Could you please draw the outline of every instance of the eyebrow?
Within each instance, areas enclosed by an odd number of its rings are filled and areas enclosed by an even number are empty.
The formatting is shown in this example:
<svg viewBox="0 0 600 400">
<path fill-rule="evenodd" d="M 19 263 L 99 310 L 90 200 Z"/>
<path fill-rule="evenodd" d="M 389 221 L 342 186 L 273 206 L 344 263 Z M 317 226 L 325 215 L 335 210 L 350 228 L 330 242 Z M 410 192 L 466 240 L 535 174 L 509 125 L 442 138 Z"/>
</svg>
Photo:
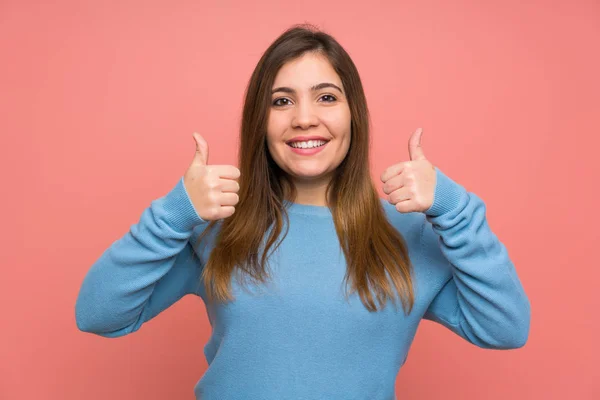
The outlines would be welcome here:
<svg viewBox="0 0 600 400">
<path fill-rule="evenodd" d="M 326 82 L 322 83 L 320 83 L 311 87 L 310 89 L 312 92 L 320 90 L 324 88 L 326 88 L 330 87 L 336 89 L 341 93 L 343 94 L 344 93 L 341 88 L 336 85 L 332 83 Z M 272 89 L 272 94 L 276 93 L 277 92 L 282 92 L 294 94 L 297 92 L 293 89 L 288 87 L 280 87 Z"/>
</svg>

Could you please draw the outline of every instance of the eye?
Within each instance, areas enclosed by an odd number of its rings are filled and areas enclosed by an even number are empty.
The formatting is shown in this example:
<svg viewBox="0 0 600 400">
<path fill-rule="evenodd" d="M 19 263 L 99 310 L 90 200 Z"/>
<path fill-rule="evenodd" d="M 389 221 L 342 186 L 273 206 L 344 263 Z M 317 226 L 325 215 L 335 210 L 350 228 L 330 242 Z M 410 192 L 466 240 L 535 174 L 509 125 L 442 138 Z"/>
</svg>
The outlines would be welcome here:
<svg viewBox="0 0 600 400">
<path fill-rule="evenodd" d="M 333 99 L 331 100 L 327 100 L 324 102 L 334 102 L 338 99 L 335 98 L 335 96 L 327 94 L 328 95 L 323 95 L 321 98 L 321 99 L 326 98 L 328 98 L 326 97 Z"/>
<path fill-rule="evenodd" d="M 280 102 L 282 100 L 289 102 L 289 99 L 285 98 L 278 98 L 271 104 L 274 106 L 280 107 L 281 106 L 287 105 L 290 103 L 286 104 L 285 103 L 283 104 L 277 102 Z"/>
<path fill-rule="evenodd" d="M 277 99 L 273 101 L 272 105 L 276 107 L 280 107 L 288 105 L 291 103 L 289 99 L 284 97 Z M 319 99 L 325 99 L 324 102 L 328 103 L 332 103 L 338 100 L 337 99 L 336 97 L 332 95 L 327 94 L 320 97 L 322 98 Z M 285 103 L 281 103 L 281 101 L 285 101 Z"/>
</svg>

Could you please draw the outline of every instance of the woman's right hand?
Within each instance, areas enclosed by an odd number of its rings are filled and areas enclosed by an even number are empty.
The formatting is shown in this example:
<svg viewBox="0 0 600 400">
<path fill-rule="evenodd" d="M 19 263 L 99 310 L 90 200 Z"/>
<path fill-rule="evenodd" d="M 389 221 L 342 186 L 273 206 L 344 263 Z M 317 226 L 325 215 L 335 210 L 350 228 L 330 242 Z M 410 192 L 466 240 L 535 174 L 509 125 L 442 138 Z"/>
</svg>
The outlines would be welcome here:
<svg viewBox="0 0 600 400">
<path fill-rule="evenodd" d="M 196 211 L 201 218 L 207 221 L 220 219 L 230 217 L 235 211 L 235 206 L 239 201 L 239 197 L 237 193 L 239 190 L 239 185 L 236 180 L 240 175 L 240 170 L 236 167 L 232 165 L 208 165 L 208 145 L 205 139 L 199 133 L 194 133 L 193 136 L 196 143 L 196 152 L 192 163 L 184 175 L 184 185 Z"/>
</svg>

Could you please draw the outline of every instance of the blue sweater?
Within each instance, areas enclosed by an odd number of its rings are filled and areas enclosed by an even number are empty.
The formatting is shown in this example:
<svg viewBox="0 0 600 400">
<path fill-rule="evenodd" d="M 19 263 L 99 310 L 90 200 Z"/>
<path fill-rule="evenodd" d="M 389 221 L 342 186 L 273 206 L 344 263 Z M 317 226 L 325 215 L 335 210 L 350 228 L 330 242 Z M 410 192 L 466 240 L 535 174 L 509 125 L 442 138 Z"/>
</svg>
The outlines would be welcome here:
<svg viewBox="0 0 600 400">
<path fill-rule="evenodd" d="M 399 213 L 387 200 L 381 199 L 387 218 L 406 240 L 414 270 L 415 306 L 407 317 L 398 301 L 397 309 L 390 303 L 381 312 L 368 312 L 356 294 L 345 300 L 342 283 L 346 268 L 330 210 L 326 207 L 293 203 L 289 205 L 290 228 L 287 236 L 270 260 L 273 279 L 268 286 L 249 286 L 249 291 L 232 279 L 234 302 L 225 305 L 208 303 L 203 285 L 199 284 L 201 270 L 214 246 L 215 230 L 205 237 L 206 247 L 194 247 L 195 240 L 207 225 L 195 211 L 181 179 L 165 196 L 154 200 L 128 232 L 109 247 L 91 267 L 83 281 L 75 307 L 77 325 L 80 330 L 111 338 L 130 334 L 185 295 L 194 294 L 203 298 L 213 333 L 203 348 L 209 367 L 194 388 L 196 398 L 207 400 L 269 399 L 394 400 L 394 385 L 398 373 L 405 360 L 421 319 L 434 320 L 476 346 L 492 349 L 514 349 L 524 345 L 528 337 L 530 321 L 530 304 L 505 247 L 491 230 L 486 219 L 484 202 L 477 195 L 467 191 L 436 168 L 437 180 L 433 205 L 424 213 Z"/>
</svg>

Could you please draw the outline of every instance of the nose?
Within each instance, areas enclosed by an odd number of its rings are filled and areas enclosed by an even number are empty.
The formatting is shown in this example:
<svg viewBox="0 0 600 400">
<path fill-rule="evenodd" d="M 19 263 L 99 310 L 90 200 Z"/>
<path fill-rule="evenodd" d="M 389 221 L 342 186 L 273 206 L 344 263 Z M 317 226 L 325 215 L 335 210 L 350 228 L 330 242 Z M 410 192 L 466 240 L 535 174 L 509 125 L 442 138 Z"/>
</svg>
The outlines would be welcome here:
<svg viewBox="0 0 600 400">
<path fill-rule="evenodd" d="M 307 101 L 305 102 L 299 102 L 292 120 L 292 126 L 295 128 L 307 129 L 318 125 L 319 121 L 318 115 L 315 111 L 311 102 Z"/>
</svg>

